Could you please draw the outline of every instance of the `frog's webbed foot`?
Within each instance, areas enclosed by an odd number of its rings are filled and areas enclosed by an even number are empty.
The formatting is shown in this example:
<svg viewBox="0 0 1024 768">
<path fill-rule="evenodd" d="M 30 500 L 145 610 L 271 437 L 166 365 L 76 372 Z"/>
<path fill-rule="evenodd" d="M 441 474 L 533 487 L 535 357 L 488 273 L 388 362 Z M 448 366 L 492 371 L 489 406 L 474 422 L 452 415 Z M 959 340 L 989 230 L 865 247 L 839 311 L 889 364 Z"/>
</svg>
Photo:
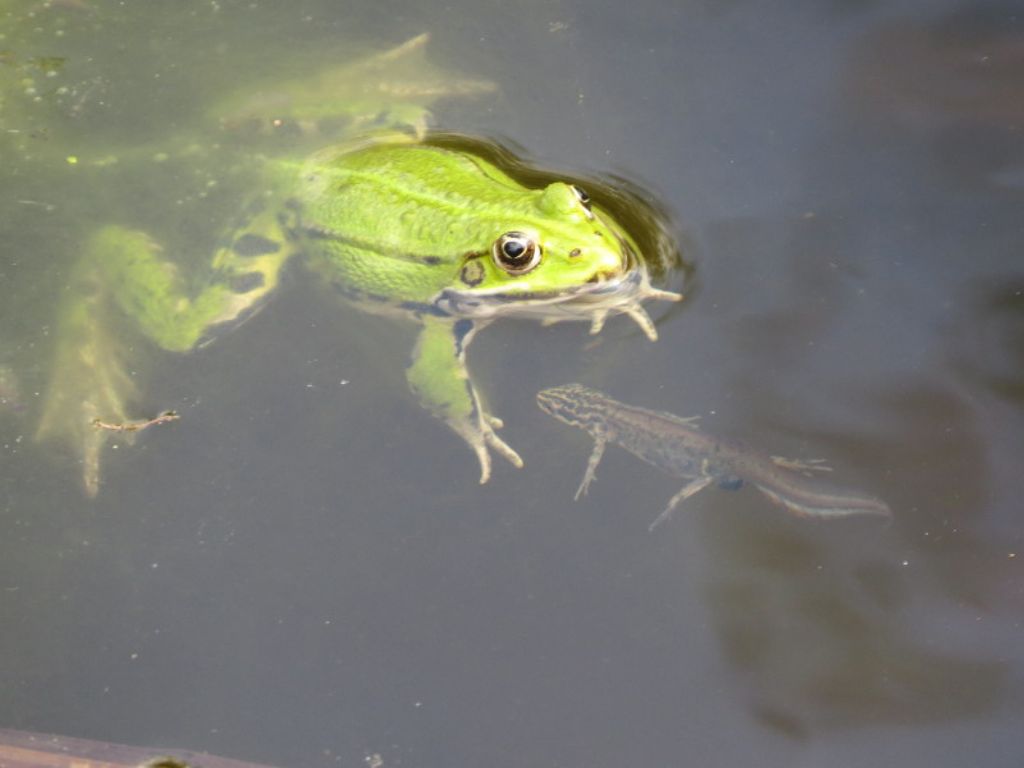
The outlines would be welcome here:
<svg viewBox="0 0 1024 768">
<path fill-rule="evenodd" d="M 249 219 L 243 222 L 227 239 L 227 243 L 218 249 L 211 261 L 219 279 L 198 297 L 196 303 L 208 298 L 209 309 L 202 319 L 202 346 L 212 340 L 208 332 L 216 326 L 235 323 L 250 316 L 278 286 L 283 266 L 293 253 L 285 228 L 295 225 L 293 212 L 277 212 L 263 200 L 253 201 Z"/>
<path fill-rule="evenodd" d="M 358 85 L 344 111 L 350 111 L 361 106 L 363 111 L 351 113 L 354 128 L 381 127 L 411 132 L 418 140 L 424 137 L 431 121 L 430 105 L 438 99 L 449 97 L 466 98 L 492 92 L 497 88 L 493 82 L 459 77 L 436 67 L 424 56 L 430 33 L 422 33 L 390 49 L 354 63 L 325 79 L 334 85 L 335 94 Z"/>
<path fill-rule="evenodd" d="M 77 455 L 82 467 L 82 478 L 86 493 L 92 497 L 99 490 L 102 451 L 111 433 L 93 427 L 94 420 L 117 422 L 127 419 L 127 403 L 137 396 L 137 387 L 127 358 L 128 348 L 112 330 L 116 323 L 115 308 L 109 300 L 108 289 L 111 282 L 108 271 L 109 261 L 103 235 L 99 234 L 90 241 L 81 261 L 72 274 L 67 298 L 63 301 L 57 327 L 57 344 L 51 376 L 36 437 L 41 440 L 52 439 L 68 444 Z M 147 252 L 156 253 L 156 246 L 140 233 L 137 245 Z"/>
<path fill-rule="evenodd" d="M 677 302 L 683 300 L 683 295 L 678 293 L 654 288 L 647 283 L 645 279 L 638 288 L 635 296 L 631 296 L 628 300 L 622 303 L 599 307 L 591 312 L 591 320 L 590 335 L 596 335 L 602 330 L 610 313 L 625 314 L 635 321 L 649 340 L 656 341 L 658 337 L 656 327 L 641 303 L 644 299 L 651 299 Z"/>
<path fill-rule="evenodd" d="M 352 120 L 352 128 L 357 131 L 367 130 L 377 128 L 384 128 L 402 133 L 407 133 L 419 140 L 424 139 L 431 122 L 431 112 L 429 108 L 415 104 L 396 104 L 380 112 L 357 115 Z"/>
<path fill-rule="evenodd" d="M 365 128 L 385 128 L 411 132 L 419 139 L 424 135 L 430 120 L 430 106 L 439 99 L 449 97 L 470 97 L 495 91 L 493 82 L 460 77 L 433 64 L 425 53 L 429 34 L 420 34 L 394 47 L 297 80 L 268 82 L 217 105 L 210 114 L 225 129 L 267 135 L 279 133 L 320 136 L 351 133 Z"/>
<path fill-rule="evenodd" d="M 799 472 L 808 476 L 815 472 L 822 473 L 832 472 L 834 469 L 826 464 L 827 459 L 796 459 L 773 455 L 771 459 L 773 463 L 782 468 Z"/>
<path fill-rule="evenodd" d="M 501 420 L 486 411 L 475 388 L 470 380 L 465 364 L 465 350 L 480 326 L 467 319 L 453 321 L 448 318 L 425 317 L 407 376 L 410 387 L 425 408 L 444 422 L 467 443 L 476 456 L 480 466 L 480 484 L 487 483 L 491 474 L 491 450 L 519 469 L 524 465 L 521 457 L 495 432 L 504 425 Z"/>
<path fill-rule="evenodd" d="M 464 425 L 469 428 L 449 422 L 453 429 L 458 434 L 466 441 L 477 456 L 481 469 L 480 484 L 484 484 L 489 481 L 491 473 L 491 460 L 489 448 L 493 450 L 504 458 L 517 468 L 522 468 L 524 464 L 519 454 L 500 438 L 495 431 L 503 426 L 503 422 L 499 419 L 483 412 L 477 425 Z"/>
<path fill-rule="evenodd" d="M 39 440 L 56 439 L 70 446 L 79 457 L 83 487 L 87 495 L 95 497 L 100 487 L 102 451 L 113 433 L 96 425 L 127 422 L 127 402 L 136 396 L 136 387 L 118 347 L 98 316 L 83 317 L 77 319 L 86 322 L 86 326 L 69 329 L 77 332 L 60 341 L 54 365 L 54 372 L 47 391 L 43 413 L 36 435 Z M 65 318 L 61 325 L 65 325 L 70 321 Z M 129 443 L 134 435 L 127 436 Z"/>
</svg>

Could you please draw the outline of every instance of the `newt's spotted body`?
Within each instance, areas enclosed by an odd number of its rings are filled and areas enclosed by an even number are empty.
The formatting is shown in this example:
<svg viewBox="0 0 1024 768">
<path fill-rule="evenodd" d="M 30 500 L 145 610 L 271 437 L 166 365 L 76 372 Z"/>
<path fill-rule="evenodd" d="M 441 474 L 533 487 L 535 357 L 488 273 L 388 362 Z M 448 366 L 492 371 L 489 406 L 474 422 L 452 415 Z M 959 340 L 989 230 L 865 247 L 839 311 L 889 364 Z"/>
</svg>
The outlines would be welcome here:
<svg viewBox="0 0 1024 768">
<path fill-rule="evenodd" d="M 773 501 L 799 516 L 834 517 L 858 514 L 891 515 L 888 505 L 880 499 L 853 492 L 831 489 L 809 478 L 808 473 L 829 471 L 819 460 L 801 461 L 760 454 L 733 442 L 716 438 L 698 430 L 695 418 L 684 418 L 621 403 L 602 393 L 579 384 L 569 384 L 544 390 L 537 394 L 538 405 L 546 413 L 591 435 L 596 442 L 584 476 L 576 494 L 577 499 L 586 494 L 607 443 L 616 443 L 642 460 L 687 482 L 650 526 L 654 527 L 668 519 L 678 504 L 713 483 L 726 490 L 736 490 L 746 482 L 753 484 Z"/>
</svg>

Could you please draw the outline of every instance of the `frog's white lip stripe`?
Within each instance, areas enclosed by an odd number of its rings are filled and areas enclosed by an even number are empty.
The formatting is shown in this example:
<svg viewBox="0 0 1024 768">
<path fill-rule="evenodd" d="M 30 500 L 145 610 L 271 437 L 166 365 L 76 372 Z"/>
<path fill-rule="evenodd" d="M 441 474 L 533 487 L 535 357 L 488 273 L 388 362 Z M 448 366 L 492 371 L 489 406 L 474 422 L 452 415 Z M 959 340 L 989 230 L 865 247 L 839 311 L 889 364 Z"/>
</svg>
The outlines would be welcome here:
<svg viewBox="0 0 1024 768">
<path fill-rule="evenodd" d="M 520 306 L 543 307 L 584 300 L 591 296 L 598 297 L 622 292 L 631 293 L 630 287 L 640 279 L 638 273 L 634 272 L 623 277 L 596 283 L 588 283 L 562 289 L 543 291 L 532 291 L 528 289 L 512 293 L 502 287 L 471 291 L 462 291 L 455 289 L 445 289 L 434 299 L 434 305 L 450 314 L 488 316 L 500 313 L 517 313 Z"/>
<path fill-rule="evenodd" d="M 627 314 L 639 325 L 648 338 L 655 341 L 657 334 L 654 325 L 641 305 L 645 299 L 680 301 L 682 295 L 652 287 L 646 269 L 640 268 L 614 279 L 581 285 L 567 290 L 526 294 L 508 294 L 499 289 L 480 292 L 463 292 L 448 288 L 439 294 L 431 304 L 438 313 L 450 316 L 484 319 L 499 315 L 514 315 L 537 318 L 549 323 L 567 320 L 587 321 L 591 323 L 591 333 L 599 333 L 608 315 Z"/>
</svg>

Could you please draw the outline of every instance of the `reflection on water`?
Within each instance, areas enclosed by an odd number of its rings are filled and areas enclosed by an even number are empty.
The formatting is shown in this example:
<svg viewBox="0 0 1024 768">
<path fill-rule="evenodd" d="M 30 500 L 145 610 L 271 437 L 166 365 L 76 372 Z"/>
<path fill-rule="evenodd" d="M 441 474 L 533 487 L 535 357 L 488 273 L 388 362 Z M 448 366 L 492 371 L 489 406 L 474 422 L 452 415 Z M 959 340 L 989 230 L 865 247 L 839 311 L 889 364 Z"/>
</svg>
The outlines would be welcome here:
<svg viewBox="0 0 1024 768">
<path fill-rule="evenodd" d="M 991 183 L 1024 189 L 1024 159 L 1019 134 L 1024 118 L 1024 40 L 1013 5 L 979 4 L 943 15 L 927 23 L 904 19 L 880 26 L 856 49 L 846 85 L 852 108 L 862 117 L 891 122 L 913 135 L 928 138 L 936 147 L 935 161 L 965 181 Z"/>
<path fill-rule="evenodd" d="M 1024 751 L 1019 725 L 1024 546 L 1019 520 L 1024 351 L 1021 203 L 1024 29 L 1014 7 L 956 2 L 716 3 L 490 4 L 208 2 L 146 5 L 0 1 L 0 622 L 0 725 L 127 743 L 180 744 L 279 765 L 491 765 L 829 765 L 1017 766 Z M 247 155 L 316 145 L 317 133 L 346 127 L 307 116 L 274 139 L 262 125 L 197 154 L 191 145 L 223 130 L 209 107 L 249 84 L 245 105 L 269 97 L 262 83 L 303 84 L 303 75 L 429 32 L 432 48 L 406 75 L 498 85 L 494 95 L 431 102 L 448 130 L 508 138 L 548 164 L 640 178 L 697 244 L 701 289 L 659 320 L 657 345 L 621 321 L 588 347 L 585 328 L 504 323 L 480 333 L 471 365 L 527 463 L 480 488 L 466 454 L 403 393 L 401 361 L 413 340 L 402 330 L 313 300 L 317 294 L 286 274 L 278 301 L 212 347 L 168 364 L 137 346 L 131 382 L 148 366 L 153 408 L 180 407 L 187 417 L 115 453 L 103 495 L 83 499 L 70 458 L 31 440 L 55 343 L 54 311 L 89 231 L 112 220 L 158 232 L 198 267 L 253 178 Z M 679 484 L 623 455 L 602 459 L 599 492 L 574 505 L 583 442 L 535 410 L 539 389 L 573 379 L 666 412 L 707 414 L 702 427 L 792 456 L 827 456 L 844 483 L 886 499 L 893 519 L 794 520 L 749 491 L 697 494 L 651 536 L 646 525 Z M 345 120 L 377 116 L 377 101 Z"/>
<path fill-rule="evenodd" d="M 976 611 L 986 612 L 986 623 L 1008 620 L 1001 608 L 992 616 L 993 601 L 1002 605 L 1008 568 L 981 566 L 996 562 L 1014 568 L 1013 547 L 972 533 L 986 514 L 991 484 L 983 429 L 969 403 L 953 389 L 912 375 L 883 388 L 863 378 L 857 367 L 837 363 L 832 375 L 814 374 L 814 345 L 833 332 L 843 334 L 844 282 L 858 279 L 856 267 L 845 264 L 851 224 L 821 214 L 795 222 L 783 234 L 750 222 L 723 224 L 715 243 L 742 254 L 783 243 L 789 266 L 786 293 L 794 299 L 737 324 L 738 344 L 747 356 L 732 387 L 736 403 L 771 404 L 764 415 L 748 413 L 748 423 L 767 422 L 773 431 L 799 434 L 805 451 L 822 453 L 820 446 L 832 445 L 840 468 L 875 465 L 880 471 L 871 481 L 895 511 L 891 529 L 846 523 L 811 526 L 764 514 L 753 499 L 732 505 L 718 499 L 702 526 L 710 552 L 701 584 L 725 657 L 744 681 L 752 715 L 767 727 L 801 741 L 834 727 L 927 723 L 981 717 L 998 709 L 1006 701 L 1009 665 L 968 643 L 942 639 L 948 634 L 968 633 Z M 841 419 L 844 413 L 869 414 L 871 421 L 827 430 L 801 414 L 800 396 L 804 403 Z M 774 381 L 751 372 L 784 367 Z M 807 393 L 807 382 L 816 375 L 823 390 Z M 813 257 L 824 251 L 835 255 L 832 264 Z M 957 633 L 943 632 L 942 621 L 961 627 Z M 866 356 L 856 362 L 869 367 L 877 364 Z"/>
<path fill-rule="evenodd" d="M 728 531 L 713 532 L 723 558 L 721 576 L 706 585 L 708 603 L 728 661 L 740 671 L 750 686 L 751 712 L 769 726 L 803 739 L 825 727 L 874 724 L 903 725 L 981 716 L 999 706 L 1005 687 L 1005 665 L 971 654 L 936 650 L 930 637 L 916 635 L 906 624 L 909 588 L 896 566 L 884 559 L 850 562 L 838 542 L 820 543 L 798 530 L 769 530 L 765 524 L 746 522 Z"/>
<path fill-rule="evenodd" d="M 1019 21 L 1012 6 L 978 4 L 926 21 L 905 19 L 879 26 L 857 47 L 850 86 L 866 103 L 860 107 L 883 111 L 909 128 L 960 121 L 994 126 L 1009 130 L 1024 119 L 1024 40 L 1018 27 Z"/>
<path fill-rule="evenodd" d="M 723 515 L 704 524 L 716 555 L 705 583 L 706 599 L 727 657 L 749 686 L 751 711 L 768 727 L 803 740 L 830 726 L 918 724 L 989 716 L 1005 704 L 1014 674 L 998 646 L 966 641 L 975 622 L 1001 635 L 1019 619 L 1019 565 L 1019 534 L 1006 541 L 979 532 L 999 501 L 997 471 L 990 466 L 991 425 L 977 407 L 980 388 L 1018 404 L 1020 271 L 994 278 L 990 290 L 954 285 L 963 308 L 944 323 L 950 356 L 968 390 L 914 368 L 882 388 L 861 375 L 884 364 L 867 349 L 861 367 L 838 365 L 832 379 L 847 371 L 853 378 L 812 397 L 814 401 L 870 403 L 871 421 L 831 435 L 800 432 L 811 442 L 843 443 L 852 456 L 871 456 L 884 471 L 895 516 L 894 529 L 864 547 L 864 531 L 823 532 L 747 515 Z M 958 183 L 1022 160 L 1018 133 L 1024 106 L 1024 35 L 1006 13 L 964 11 L 926 23 L 904 20 L 886 23 L 862 38 L 846 74 L 843 109 L 852 131 L 871 126 L 869 152 L 884 156 L 926 137 L 935 153 L 927 159 L 955 171 Z M 862 254 L 895 249 L 875 239 L 871 217 L 892 218 L 921 235 L 915 216 L 942 229 L 937 211 L 948 202 L 922 189 L 905 198 L 913 162 L 894 160 L 895 189 L 865 190 L 839 159 L 823 171 L 851 181 L 836 197 L 790 224 L 785 233 L 753 221 L 717 224 L 718 243 L 749 250 L 778 242 L 786 256 L 786 295 L 802 298 L 748 317 L 738 340 L 760 368 L 809 369 L 822 339 L 841 339 L 858 330 L 839 325 L 854 308 L 849 285 L 868 286 Z M 774 427 L 792 431 L 793 375 L 774 382 L 760 377 L 738 381 L 751 402 L 771 403 L 791 417 L 774 419 Z M 1012 265 L 1020 244 L 995 224 L 991 250 Z M 970 226 L 968 210 L 950 213 L 950 228 L 964 250 L 977 250 L 957 227 L 958 220 Z M 890 267 L 917 254 L 893 254 Z M 1010 440 L 1010 448 L 1019 464 L 1020 440 Z M 1017 191 L 996 186 L 993 194 L 1014 196 Z M 998 219 L 1001 200 L 987 210 Z M 1008 422 L 1020 424 L 1019 410 Z"/>
<path fill-rule="evenodd" d="M 1019 274 L 1011 274 L 976 287 L 964 310 L 964 315 L 951 324 L 949 331 L 953 364 L 973 387 L 981 387 L 1019 407 L 1024 403 L 1024 278 Z"/>
</svg>

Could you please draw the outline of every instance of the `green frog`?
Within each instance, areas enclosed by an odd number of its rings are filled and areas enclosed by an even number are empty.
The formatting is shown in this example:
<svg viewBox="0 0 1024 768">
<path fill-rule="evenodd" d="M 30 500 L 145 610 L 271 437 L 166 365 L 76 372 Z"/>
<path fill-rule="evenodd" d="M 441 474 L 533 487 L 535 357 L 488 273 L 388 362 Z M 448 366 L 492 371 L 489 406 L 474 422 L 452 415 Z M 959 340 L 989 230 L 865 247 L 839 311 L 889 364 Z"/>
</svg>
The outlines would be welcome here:
<svg viewBox="0 0 1024 768">
<path fill-rule="evenodd" d="M 246 160 L 256 179 L 235 223 L 226 227 L 200 282 L 148 231 L 120 223 L 103 225 L 88 235 L 63 308 L 53 376 L 38 434 L 70 442 L 80 454 L 86 492 L 98 492 L 102 449 L 111 434 L 136 432 L 142 426 L 173 421 L 177 413 L 142 419 L 128 405 L 139 396 L 131 371 L 135 363 L 120 331 L 127 323 L 162 350 L 184 353 L 206 344 L 221 330 L 250 315 L 276 289 L 285 263 L 300 253 L 308 271 L 333 287 L 342 297 L 370 313 L 403 317 L 418 325 L 419 333 L 407 372 L 408 385 L 425 409 L 441 420 L 470 447 L 478 462 L 481 484 L 491 476 L 492 453 L 521 468 L 522 457 L 497 434 L 503 422 L 489 411 L 466 366 L 466 352 L 478 331 L 498 317 L 527 317 L 544 321 L 585 320 L 596 334 L 609 316 L 628 314 L 653 341 L 657 331 L 641 304 L 650 298 L 677 302 L 682 296 L 652 286 L 652 264 L 674 259 L 674 247 L 653 215 L 639 217 L 658 228 L 657 236 L 629 231 L 618 215 L 624 200 L 635 209 L 647 209 L 635 194 L 598 183 L 590 188 L 546 174 L 542 181 L 519 181 L 476 144 L 427 135 L 422 101 L 389 106 L 386 123 L 407 129 L 341 140 L 310 153 L 255 154 Z M 263 133 L 290 126 L 307 134 L 323 124 L 324 108 L 304 110 L 316 97 L 295 87 L 301 101 L 277 112 L 280 100 L 245 97 L 240 120 L 220 120 L 232 130 L 240 122 Z M 410 43 L 374 58 L 377 63 L 397 60 L 412 47 Z"/>
</svg>

